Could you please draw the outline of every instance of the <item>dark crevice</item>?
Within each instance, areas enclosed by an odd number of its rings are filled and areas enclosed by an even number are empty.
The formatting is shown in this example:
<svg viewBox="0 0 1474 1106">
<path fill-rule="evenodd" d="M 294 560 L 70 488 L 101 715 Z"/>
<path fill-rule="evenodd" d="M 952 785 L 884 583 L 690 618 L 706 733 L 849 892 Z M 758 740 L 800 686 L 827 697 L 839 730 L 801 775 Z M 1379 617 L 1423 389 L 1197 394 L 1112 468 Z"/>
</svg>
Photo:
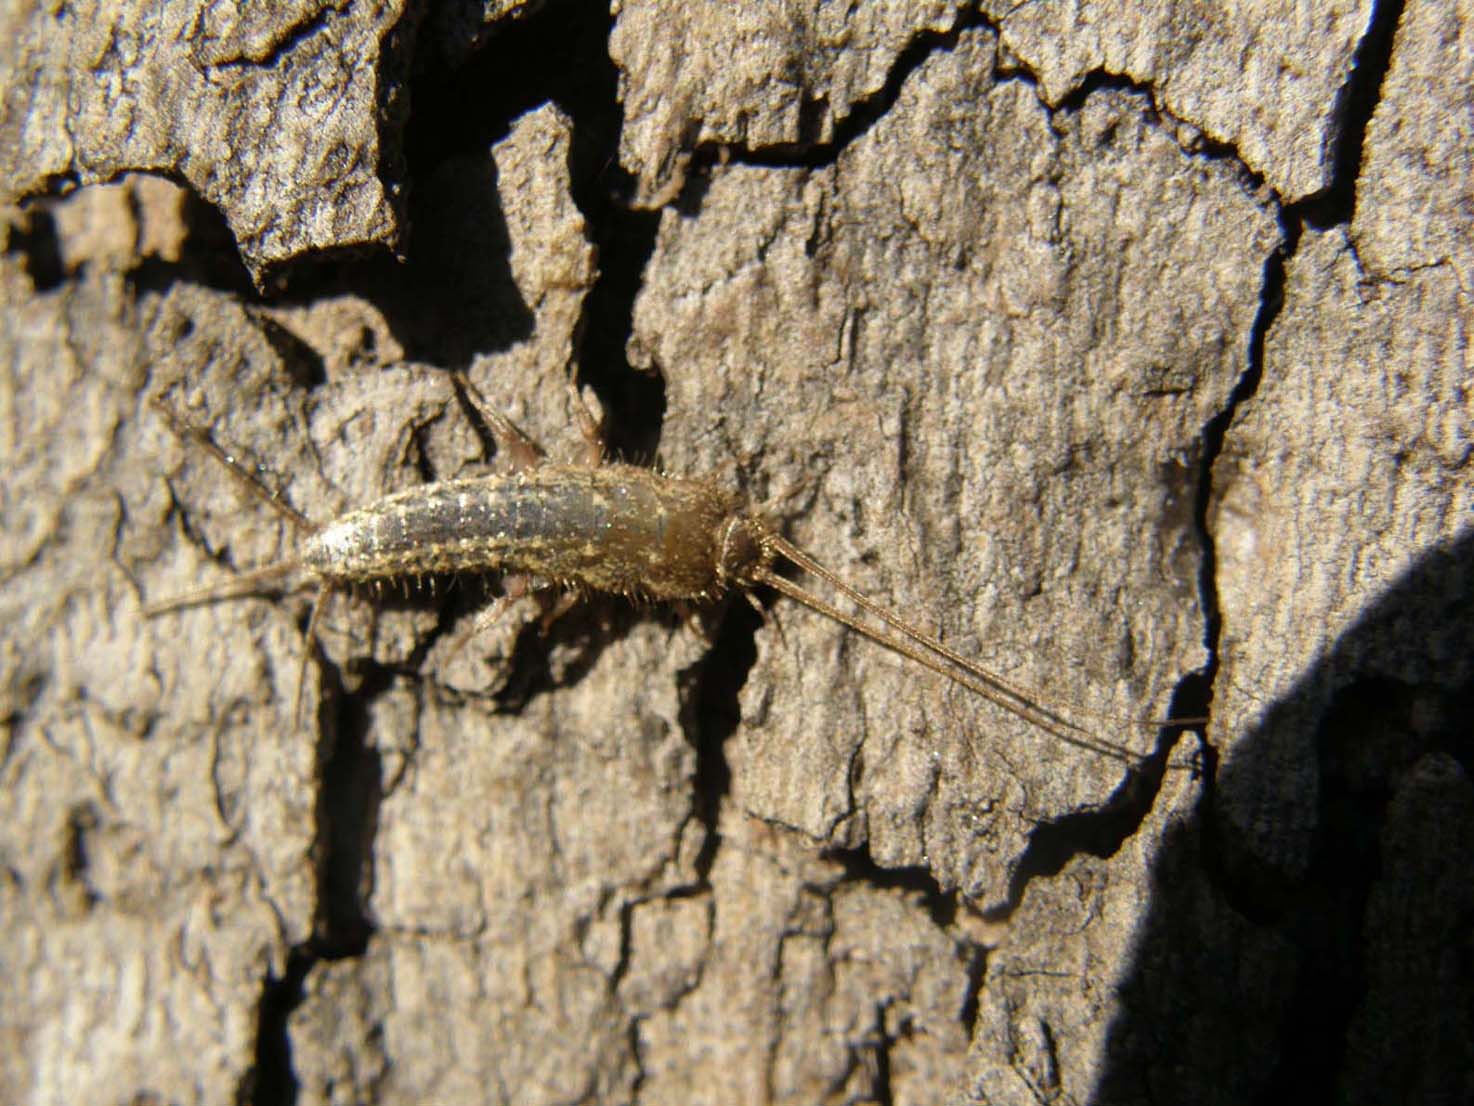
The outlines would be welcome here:
<svg viewBox="0 0 1474 1106">
<path fill-rule="evenodd" d="M 590 111 L 617 118 L 617 81 L 606 49 L 611 17 L 606 10 L 575 0 L 551 0 L 529 17 L 497 23 L 486 30 L 484 45 L 459 68 L 447 71 L 432 54 L 436 44 L 427 39 L 421 45 L 416 59 L 410 127 L 406 137 L 406 153 L 411 165 L 420 171 L 459 155 L 480 155 L 507 136 L 516 118 L 550 101 L 575 118 Z"/>
<path fill-rule="evenodd" d="M 597 250 L 599 276 L 585 299 L 578 343 L 576 378 L 593 389 L 605 410 L 609 450 L 614 457 L 646 461 L 655 455 L 665 408 L 664 384 L 656 375 L 634 371 L 625 352 L 641 277 L 654 246 L 660 213 L 629 210 L 626 201 L 633 184 L 617 158 L 623 116 L 618 94 L 618 74 L 606 47 L 612 18 L 607 9 L 573 0 L 552 0 L 530 16 L 488 29 L 484 46 L 467 65 L 445 78 L 429 70 L 419 73 L 406 147 L 409 163 L 418 178 L 452 157 L 480 156 L 506 135 L 517 116 L 552 101 L 573 120 L 570 165 L 573 198 L 584 217 L 589 237 Z"/>
<path fill-rule="evenodd" d="M 1132 767 L 1110 797 L 1101 806 L 1038 823 L 1030 834 L 1028 843 L 1011 877 L 1006 901 L 986 913 L 988 917 L 1000 921 L 1012 913 L 1020 903 L 1031 881 L 1056 875 L 1073 859 L 1082 854 L 1104 859 L 1113 856 L 1127 840 L 1134 836 L 1151 810 L 1159 794 L 1170 757 L 1184 732 L 1182 727 L 1174 726 L 1160 729 L 1155 750 Z M 1195 674 L 1181 684 L 1173 700 L 1173 714 L 1185 714 L 1188 703 L 1197 700 L 1206 684 L 1204 674 Z"/>
<path fill-rule="evenodd" d="M 846 148 L 862 137 L 894 108 L 908 79 L 935 54 L 953 50 L 966 32 L 979 29 L 996 30 L 996 24 L 974 7 L 960 14 L 955 26 L 947 31 L 921 30 L 898 52 L 881 89 L 852 103 L 847 114 L 835 121 L 830 139 L 821 142 L 809 136 L 817 133 L 825 102 L 810 98 L 803 104 L 799 141 L 754 147 L 739 147 L 723 144 L 704 144 L 691 149 L 680 205 L 683 211 L 693 211 L 692 191 L 701 189 L 714 166 L 724 159 L 748 165 L 784 168 L 825 168 L 835 163 Z"/>
<path fill-rule="evenodd" d="M 177 284 L 196 285 L 231 294 L 244 303 L 259 302 L 260 298 L 242 259 L 236 240 L 222 212 L 199 195 L 189 183 L 174 175 L 166 178 L 183 190 L 181 218 L 185 228 L 178 259 L 167 259 L 151 254 L 143 257 L 126 276 L 136 295 L 150 293 L 165 294 Z"/>
<path fill-rule="evenodd" d="M 260 44 L 253 49 L 209 59 L 206 63 L 212 69 L 268 68 L 286 64 L 288 57 L 299 46 L 325 30 L 333 19 L 341 16 L 340 8 L 329 6 L 310 10 L 295 22 L 277 29 L 271 40 Z"/>
<path fill-rule="evenodd" d="M 422 483 L 432 483 L 437 477 L 427 444 L 430 434 L 430 424 L 415 424 L 411 430 L 409 460 L 412 464 L 418 477 Z"/>
<path fill-rule="evenodd" d="M 1252 168 L 1242 156 L 1235 144 L 1209 135 L 1194 124 L 1174 115 L 1160 104 L 1155 85 L 1114 72 L 1094 70 L 1084 76 L 1076 86 L 1055 105 L 1047 105 L 1053 128 L 1055 116 L 1060 113 L 1072 114 L 1081 111 L 1092 97 L 1103 93 L 1114 92 L 1146 100 L 1145 119 L 1158 123 L 1191 156 L 1234 167 L 1245 193 L 1256 196 L 1264 186 L 1264 174 Z M 1009 72 L 1009 76 L 1024 81 L 1037 88 L 1037 79 L 1031 71 L 1020 69 Z"/>
<path fill-rule="evenodd" d="M 8 223 L 5 253 L 22 257 L 24 268 L 36 292 L 45 294 L 60 285 L 66 277 L 56 220 L 44 203 L 34 203 L 23 209 L 21 221 Z"/>
<path fill-rule="evenodd" d="M 292 949 L 288 955 L 285 969 L 280 977 L 268 972 L 258 1010 L 255 1059 L 237 1090 L 236 1101 L 243 1106 L 293 1106 L 298 1098 L 299 1087 L 292 1063 L 288 1024 L 291 1013 L 300 1005 L 305 996 L 304 986 L 307 975 L 318 959 L 308 944 Z"/>
<path fill-rule="evenodd" d="M 842 866 L 846 880 L 858 881 L 879 889 L 898 890 L 912 894 L 927 911 L 934 925 L 941 929 L 948 929 L 956 919 L 958 908 L 958 894 L 944 891 L 928 867 L 920 866 L 886 868 L 877 864 L 866 845 L 851 849 L 830 849 L 823 852 L 823 857 Z"/>
<path fill-rule="evenodd" d="M 177 259 L 166 259 L 152 253 L 139 256 L 125 275 L 136 295 L 148 292 L 166 293 L 176 283 L 205 286 L 233 294 L 244 302 L 255 302 L 258 297 L 243 263 L 234 237 L 220 210 L 200 197 L 189 183 L 172 174 L 157 174 L 180 188 L 182 233 Z M 38 294 L 50 291 L 88 266 L 85 260 L 68 271 L 54 211 L 77 196 L 75 191 L 64 197 L 48 195 L 24 204 L 19 220 L 8 223 L 4 252 L 24 257 L 26 270 Z M 132 218 L 139 227 L 145 217 L 135 195 L 132 199 Z M 119 176 L 119 182 L 148 174 L 130 173 Z"/>
<path fill-rule="evenodd" d="M 895 1101 L 892 1085 L 892 1077 L 890 1051 L 895 1042 L 888 1034 L 886 1026 L 887 1009 L 885 1003 L 879 1003 L 875 1008 L 876 1030 L 876 1041 L 873 1049 L 874 1065 L 873 1097 L 878 1106 L 893 1106 Z"/>
<path fill-rule="evenodd" d="M 320 915 L 315 953 L 329 960 L 361 955 L 374 931 L 367 909 L 373 846 L 383 794 L 383 763 L 370 738 L 372 729 L 371 704 L 394 684 L 394 670 L 374 663 L 360 663 L 355 670 L 360 683 L 354 695 L 345 694 L 337 670 L 324 665 L 323 724 L 331 743 L 321 770 L 318 811 L 320 861 L 318 899 Z"/>
<path fill-rule="evenodd" d="M 321 665 L 323 691 L 318 720 L 327 750 L 321 765 L 317 810 L 317 890 L 318 916 L 313 937 L 289 950 L 286 968 L 280 978 L 268 972 L 258 1012 L 255 1058 L 240 1099 L 255 1106 L 293 1106 L 300 1090 L 292 1059 L 289 1020 L 305 998 L 305 978 L 318 963 L 362 956 L 375 929 L 366 908 L 372 852 L 382 794 L 382 760 L 369 741 L 369 705 L 393 683 L 393 670 L 370 664 L 362 669 L 360 689 L 353 695 L 345 695 L 338 669 L 330 665 Z"/>
<path fill-rule="evenodd" d="M 654 250 L 659 214 L 626 212 L 588 217 L 590 231 L 599 250 L 601 276 L 585 300 L 582 337 L 578 357 L 577 380 L 593 389 L 605 411 L 606 440 L 611 457 L 638 463 L 652 463 L 657 455 L 666 406 L 664 381 L 658 374 L 638 371 L 629 364 L 626 348 L 633 329 L 634 301 L 639 292 L 644 270 Z"/>
<path fill-rule="evenodd" d="M 234 575 L 241 571 L 235 564 L 228 545 L 218 547 L 212 543 L 202 528 L 196 524 L 193 514 L 179 495 L 172 480 L 166 477 L 165 484 L 169 498 L 169 516 L 178 520 L 180 532 L 186 544 L 190 545 L 210 561 Z M 281 594 L 265 587 L 262 594 Z"/>
<path fill-rule="evenodd" d="M 619 948 L 616 962 L 608 975 L 610 993 L 617 993 L 619 987 L 627 974 L 632 954 L 633 922 L 634 911 L 641 905 L 644 900 L 638 899 L 630 899 L 621 903 L 619 910 Z M 582 940 L 586 937 L 586 922 L 577 936 Z"/>
<path fill-rule="evenodd" d="M 265 312 L 251 312 L 252 323 L 276 355 L 282 368 L 293 384 L 301 388 L 312 389 L 323 385 L 327 379 L 326 363 L 320 353 Z"/>
<path fill-rule="evenodd" d="M 966 984 L 959 1012 L 959 1019 L 970 1041 L 974 1038 L 981 1001 L 981 994 L 986 975 L 988 960 L 988 951 L 985 945 L 969 942 L 966 947 L 965 969 L 966 973 Z"/>
<path fill-rule="evenodd" d="M 1266 336 L 1284 305 L 1287 261 L 1299 245 L 1300 223 L 1281 214 L 1282 243 L 1264 262 L 1260 306 L 1250 330 L 1246 368 L 1233 388 L 1223 409 L 1205 425 L 1202 435 L 1202 453 L 1194 511 L 1194 523 L 1202 551 L 1199 570 L 1199 598 L 1204 614 L 1204 645 L 1208 660 L 1200 675 L 1209 699 L 1219 671 L 1223 615 L 1217 588 L 1217 546 L 1211 526 L 1215 467 L 1223 451 L 1229 430 L 1240 407 L 1255 395 L 1262 379 Z M 1226 870 L 1215 862 L 1216 851 L 1211 842 L 1204 842 L 1205 862 L 1210 874 L 1245 916 L 1261 915 L 1262 907 L 1234 891 L 1223 878 Z M 1204 826 L 1213 824 L 1214 780 L 1218 759 L 1211 750 L 1202 760 L 1205 776 L 1201 813 Z"/>
<path fill-rule="evenodd" d="M 521 714 L 532 699 L 554 689 L 574 685 L 588 674 L 606 649 L 625 638 L 634 622 L 653 613 L 647 609 L 638 609 L 619 597 L 597 595 L 588 597 L 550 623 L 536 617 L 521 625 L 510 655 L 511 668 L 504 686 L 492 696 L 498 713 Z M 551 604 L 560 599 L 560 593 L 550 591 L 541 593 Z M 555 655 L 560 659 L 556 671 L 551 661 Z"/>
<path fill-rule="evenodd" d="M 741 721 L 739 694 L 756 659 L 756 634 L 761 625 L 760 615 L 745 602 L 732 601 L 723 612 L 712 647 L 697 665 L 681 674 L 682 702 L 679 721 L 696 754 L 696 766 L 693 778 L 693 814 L 706 833 L 695 861 L 698 888 L 705 888 L 721 842 L 720 825 L 721 807 L 730 790 L 731 772 L 723 747 Z"/>
<path fill-rule="evenodd" d="M 1256 395 L 1263 376 L 1267 336 L 1284 306 L 1289 260 L 1295 255 L 1306 226 L 1319 228 L 1346 223 L 1354 213 L 1356 184 L 1367 129 L 1378 102 L 1402 8 L 1402 0 L 1381 0 L 1374 8 L 1368 31 L 1359 45 L 1353 69 L 1341 92 L 1332 182 L 1321 194 L 1284 207 L 1280 213 L 1281 245 L 1266 259 L 1259 309 L 1251 329 L 1245 369 L 1223 409 L 1204 427 L 1202 459 L 1194 515 L 1203 550 L 1199 581 L 1200 598 L 1205 612 L 1205 646 L 1209 659 L 1202 676 L 1210 690 L 1218 674 L 1222 616 L 1216 586 L 1216 547 L 1210 523 L 1215 468 L 1238 410 Z M 1231 865 L 1210 833 L 1204 843 L 1204 859 L 1211 878 L 1245 917 L 1268 919 L 1280 909 L 1278 889 L 1229 875 Z M 1204 794 L 1204 826 L 1213 826 L 1211 774 Z M 1210 773 L 1216 764 L 1216 757 L 1205 760 Z"/>
<path fill-rule="evenodd" d="M 89 836 L 98 828 L 99 820 L 97 809 L 90 801 L 72 805 L 66 819 L 61 852 L 63 878 L 79 891 L 88 910 L 99 902 L 99 897 L 89 878 Z"/>
<path fill-rule="evenodd" d="M 1368 897 L 1381 872 L 1379 837 L 1391 793 L 1385 773 L 1370 772 L 1359 785 L 1344 765 L 1345 747 L 1336 741 L 1348 731 L 1380 730 L 1405 735 L 1411 710 L 1408 700 L 1381 686 L 1366 692 L 1354 685 L 1341 693 L 1322 718 L 1317 736 L 1319 808 L 1309 870 L 1293 886 L 1237 856 L 1216 812 L 1219 759 L 1216 748 L 1203 749 L 1205 783 L 1199 815 L 1199 837 L 1203 867 L 1210 881 L 1236 911 L 1251 922 L 1279 930 L 1298 948 L 1301 970 L 1284 1024 L 1278 1063 L 1265 1083 L 1263 1101 L 1331 1101 L 1342 1071 L 1351 1023 L 1362 1006 L 1366 986 L 1362 934 Z M 1279 218 L 1283 243 L 1265 261 L 1259 311 L 1251 328 L 1247 363 L 1223 410 L 1205 426 L 1195 520 L 1203 551 L 1199 583 L 1209 661 L 1201 676 L 1208 698 L 1218 673 L 1223 616 L 1216 588 L 1216 548 L 1211 523 L 1214 471 L 1238 411 L 1255 396 L 1263 378 L 1267 337 L 1284 306 L 1288 266 L 1307 227 L 1320 230 L 1349 223 L 1354 214 L 1366 132 L 1381 95 L 1403 0 L 1379 0 L 1337 101 L 1330 183 L 1321 192 L 1284 207 Z"/>
<path fill-rule="evenodd" d="M 1118 92 L 1144 98 L 1148 101 L 1150 118 L 1161 120 L 1167 117 L 1158 103 L 1154 86 L 1122 74 L 1100 69 L 1087 72 L 1052 108 L 1052 112 L 1068 114 L 1079 113 L 1094 96 L 1107 92 Z M 1026 81 L 1031 86 L 1038 87 L 1037 78 L 1030 69 L 1016 68 L 1007 71 L 1010 78 Z"/>
<path fill-rule="evenodd" d="M 577 357 L 577 380 L 593 388 L 604 408 L 607 445 L 613 457 L 648 463 L 656 457 L 666 408 L 664 381 L 655 373 L 636 371 L 628 361 L 627 346 L 633 330 L 634 302 L 642 286 L 644 271 L 654 251 L 661 213 L 631 210 L 624 201 L 633 180 L 619 164 L 619 146 L 624 114 L 618 96 L 618 74 L 607 52 L 608 21 L 600 23 L 596 55 L 599 84 L 585 99 L 565 106 L 574 120 L 574 138 L 571 161 L 572 191 L 598 253 L 599 278 L 585 299 Z"/>
<path fill-rule="evenodd" d="M 634 1072 L 630 1079 L 628 1101 L 632 1103 L 639 1101 L 640 1093 L 647 1079 L 640 1039 L 640 1031 L 643 1019 L 640 1015 L 630 1018 L 627 1029 L 627 1046 Z"/>
<path fill-rule="evenodd" d="M 1365 32 L 1355 53 L 1350 73 L 1339 91 L 1333 113 L 1331 179 L 1327 189 L 1294 205 L 1295 216 L 1318 230 L 1349 223 L 1355 212 L 1357 183 L 1359 179 L 1366 136 L 1375 108 L 1380 101 L 1382 86 L 1389 68 L 1396 30 L 1404 7 L 1404 0 L 1376 0 Z"/>
</svg>

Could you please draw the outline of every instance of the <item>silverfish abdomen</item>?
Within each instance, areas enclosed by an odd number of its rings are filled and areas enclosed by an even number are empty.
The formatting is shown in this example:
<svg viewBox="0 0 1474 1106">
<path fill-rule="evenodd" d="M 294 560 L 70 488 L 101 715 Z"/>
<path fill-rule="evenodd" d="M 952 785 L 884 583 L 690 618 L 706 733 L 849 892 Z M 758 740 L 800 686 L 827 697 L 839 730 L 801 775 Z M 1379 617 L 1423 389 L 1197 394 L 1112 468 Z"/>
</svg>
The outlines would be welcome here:
<svg viewBox="0 0 1474 1106">
<path fill-rule="evenodd" d="M 648 469 L 618 464 L 588 467 L 547 464 L 508 475 L 438 482 L 400 492 L 346 514 L 305 539 L 297 560 L 304 569 L 331 581 L 347 583 L 426 573 L 510 571 L 611 592 L 660 599 L 707 598 L 721 590 L 716 570 L 720 526 L 737 508 L 736 498 L 703 481 L 665 477 Z"/>
</svg>

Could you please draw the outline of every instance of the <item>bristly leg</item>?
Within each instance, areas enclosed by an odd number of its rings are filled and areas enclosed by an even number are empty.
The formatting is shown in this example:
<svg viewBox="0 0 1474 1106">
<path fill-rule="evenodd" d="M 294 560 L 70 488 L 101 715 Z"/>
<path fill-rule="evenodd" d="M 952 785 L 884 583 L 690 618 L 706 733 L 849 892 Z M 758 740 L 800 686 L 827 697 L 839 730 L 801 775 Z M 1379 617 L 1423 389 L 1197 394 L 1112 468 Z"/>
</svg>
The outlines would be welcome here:
<svg viewBox="0 0 1474 1106">
<path fill-rule="evenodd" d="M 265 503 L 289 522 L 301 535 L 317 528 L 310 520 L 281 499 L 279 495 L 266 487 L 256 475 L 250 472 L 232 456 L 224 451 L 205 431 L 188 423 L 155 395 L 146 401 L 159 413 L 174 434 L 184 441 L 192 441 L 222 464 L 224 468 L 238 479 L 247 492 Z"/>
</svg>

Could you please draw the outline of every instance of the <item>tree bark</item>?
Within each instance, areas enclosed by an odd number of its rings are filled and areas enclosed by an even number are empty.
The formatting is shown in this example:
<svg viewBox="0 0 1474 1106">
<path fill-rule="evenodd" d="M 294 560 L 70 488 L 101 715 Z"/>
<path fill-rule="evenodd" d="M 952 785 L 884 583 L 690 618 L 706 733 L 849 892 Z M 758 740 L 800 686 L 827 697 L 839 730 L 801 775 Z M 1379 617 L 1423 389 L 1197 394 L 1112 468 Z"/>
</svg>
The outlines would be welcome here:
<svg viewBox="0 0 1474 1106">
<path fill-rule="evenodd" d="M 10 206 L 1 264 L 5 483 L 0 490 L 0 910 L 0 1099 L 9 1102 L 974 1103 L 1468 1099 L 1474 1063 L 1468 956 L 1474 808 L 1468 711 L 1474 696 L 1470 347 L 1474 22 L 1469 4 L 1003 5 L 917 0 L 866 5 L 459 3 L 421 19 L 403 5 L 345 0 L 223 20 L 205 4 L 18 10 L 1 32 L 0 182 Z M 554 619 L 534 596 L 484 618 L 496 581 L 331 597 L 309 642 L 310 590 L 211 602 L 146 618 L 143 608 L 292 555 L 296 528 L 145 402 L 158 398 L 315 525 L 387 492 L 502 468 L 477 404 L 505 413 L 560 460 L 579 455 L 570 376 L 605 415 L 613 454 L 737 489 L 837 576 L 1082 727 L 1075 744 L 774 594 L 685 613 L 590 596 Z M 1210 715 L 1198 732 L 1150 724 L 1172 713 Z"/>
</svg>

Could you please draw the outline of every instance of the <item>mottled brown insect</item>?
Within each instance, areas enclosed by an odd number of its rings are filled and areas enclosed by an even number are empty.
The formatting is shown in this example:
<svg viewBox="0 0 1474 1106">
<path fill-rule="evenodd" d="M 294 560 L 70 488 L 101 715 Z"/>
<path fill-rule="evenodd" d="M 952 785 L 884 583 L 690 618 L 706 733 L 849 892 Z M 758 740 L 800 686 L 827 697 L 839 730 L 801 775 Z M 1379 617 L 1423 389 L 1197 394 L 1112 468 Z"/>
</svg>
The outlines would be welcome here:
<svg viewBox="0 0 1474 1106">
<path fill-rule="evenodd" d="M 333 592 L 392 579 L 451 573 L 502 573 L 511 583 L 508 594 L 521 594 L 532 582 L 659 601 L 709 603 L 734 590 L 769 587 L 952 680 L 1062 740 L 1117 758 L 1121 753 L 1005 681 L 855 591 L 784 538 L 764 515 L 709 480 L 668 476 L 647 468 L 602 461 L 601 431 L 574 388 L 574 406 L 587 447 L 587 464 L 544 463 L 542 451 L 508 420 L 480 404 L 481 413 L 515 469 L 509 474 L 429 483 L 385 497 L 318 527 L 274 496 L 202 432 L 184 423 L 158 399 L 152 402 L 176 433 L 199 443 L 302 532 L 296 553 L 218 586 L 148 604 L 147 615 L 251 593 L 292 574 L 317 582 L 318 594 L 308 626 L 309 649 L 324 600 Z M 820 599 L 773 570 L 780 558 L 817 577 L 895 632 L 888 633 Z"/>
</svg>

